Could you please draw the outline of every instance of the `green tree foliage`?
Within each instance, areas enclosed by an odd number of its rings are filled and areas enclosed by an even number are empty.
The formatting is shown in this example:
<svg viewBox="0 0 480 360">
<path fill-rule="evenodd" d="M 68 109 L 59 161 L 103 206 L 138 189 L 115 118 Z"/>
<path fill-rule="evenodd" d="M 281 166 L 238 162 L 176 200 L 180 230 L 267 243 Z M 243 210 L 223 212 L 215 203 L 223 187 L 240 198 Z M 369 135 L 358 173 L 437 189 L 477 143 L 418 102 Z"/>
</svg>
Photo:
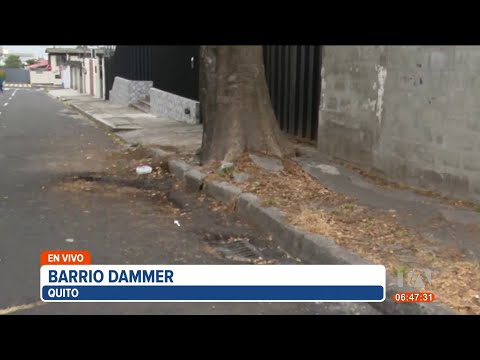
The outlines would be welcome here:
<svg viewBox="0 0 480 360">
<path fill-rule="evenodd" d="M 27 65 L 31 65 L 35 64 L 38 60 L 36 59 L 29 59 L 26 61 Z"/>
<path fill-rule="evenodd" d="M 15 55 L 9 55 L 5 60 L 5 66 L 11 68 L 20 68 L 23 66 L 22 61 L 21 61 L 19 56 Z"/>
</svg>

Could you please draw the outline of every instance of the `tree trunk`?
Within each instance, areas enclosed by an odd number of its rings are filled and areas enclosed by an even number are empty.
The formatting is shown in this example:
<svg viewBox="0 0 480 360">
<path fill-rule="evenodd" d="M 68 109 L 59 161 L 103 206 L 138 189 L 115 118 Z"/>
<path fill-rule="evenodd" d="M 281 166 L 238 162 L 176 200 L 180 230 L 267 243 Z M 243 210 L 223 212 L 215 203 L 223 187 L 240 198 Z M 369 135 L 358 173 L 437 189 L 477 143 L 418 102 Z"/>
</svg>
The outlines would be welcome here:
<svg viewBox="0 0 480 360">
<path fill-rule="evenodd" d="M 280 157 L 288 156 L 293 154 L 293 147 L 285 138 L 279 127 L 272 107 L 265 76 L 262 46 L 202 46 L 200 54 L 200 95 L 201 113 L 204 127 L 201 154 L 201 161 L 205 163 L 212 160 L 233 161 L 244 152 L 259 153 Z"/>
</svg>

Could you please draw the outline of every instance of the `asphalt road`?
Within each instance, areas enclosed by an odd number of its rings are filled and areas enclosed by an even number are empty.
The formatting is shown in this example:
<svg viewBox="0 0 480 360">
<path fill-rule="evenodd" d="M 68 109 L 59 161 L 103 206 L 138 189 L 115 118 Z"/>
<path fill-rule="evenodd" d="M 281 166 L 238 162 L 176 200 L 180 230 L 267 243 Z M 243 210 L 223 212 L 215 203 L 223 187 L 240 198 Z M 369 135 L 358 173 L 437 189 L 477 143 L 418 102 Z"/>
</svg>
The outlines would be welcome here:
<svg viewBox="0 0 480 360">
<path fill-rule="evenodd" d="M 367 304 L 343 303 L 89 303 L 41 303 L 39 296 L 39 255 L 43 250 L 60 249 L 75 249 L 90 250 L 95 264 L 216 264 L 240 263 L 223 255 L 216 250 L 215 244 L 230 237 L 244 237 L 250 239 L 266 260 L 276 264 L 297 262 L 275 246 L 266 236 L 251 229 L 226 211 L 218 210 L 207 200 L 199 201 L 191 195 L 183 195 L 172 188 L 172 182 L 168 174 L 159 174 L 156 180 L 157 188 L 145 191 L 142 184 L 122 182 L 116 171 L 120 168 L 133 166 L 135 159 L 122 159 L 123 149 L 110 135 L 90 121 L 69 110 L 59 101 L 38 90 L 10 90 L 0 94 L 0 314 L 330 314 L 379 314 Z M 73 176 L 83 176 L 87 172 L 99 174 L 95 181 L 87 177 L 80 182 Z M 169 201 L 168 195 L 177 199 L 178 208 Z M 176 226 L 173 220 L 179 220 L 181 226 Z"/>
</svg>

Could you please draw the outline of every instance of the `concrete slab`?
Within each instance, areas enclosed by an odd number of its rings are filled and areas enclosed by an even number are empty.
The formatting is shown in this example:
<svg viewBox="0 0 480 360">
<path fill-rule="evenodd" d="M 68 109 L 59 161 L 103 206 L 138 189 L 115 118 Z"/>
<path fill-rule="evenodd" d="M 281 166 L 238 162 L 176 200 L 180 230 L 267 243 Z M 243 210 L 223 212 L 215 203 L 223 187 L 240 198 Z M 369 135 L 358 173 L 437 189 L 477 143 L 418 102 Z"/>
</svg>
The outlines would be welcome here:
<svg viewBox="0 0 480 360">
<path fill-rule="evenodd" d="M 256 156 L 258 155 L 251 154 L 250 156 L 253 162 L 258 166 L 268 171 L 275 172 L 279 172 L 283 170 L 283 166 L 281 162 L 278 159 L 266 157 Z"/>
</svg>

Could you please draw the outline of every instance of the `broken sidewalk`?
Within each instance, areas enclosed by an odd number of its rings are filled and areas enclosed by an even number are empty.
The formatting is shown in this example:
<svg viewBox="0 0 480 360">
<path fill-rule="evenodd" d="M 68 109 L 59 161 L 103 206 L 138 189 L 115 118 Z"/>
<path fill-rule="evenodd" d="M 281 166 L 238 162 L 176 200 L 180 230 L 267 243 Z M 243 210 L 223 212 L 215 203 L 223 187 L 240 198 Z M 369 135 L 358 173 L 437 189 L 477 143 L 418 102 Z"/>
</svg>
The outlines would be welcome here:
<svg viewBox="0 0 480 360">
<path fill-rule="evenodd" d="M 472 261 L 478 261 L 480 257 L 480 239 L 479 235 L 480 213 L 473 208 L 459 208 L 434 197 L 424 196 L 413 191 L 384 187 L 367 180 L 356 172 L 322 155 L 312 147 L 298 146 L 301 155 L 294 159 L 307 173 L 332 192 L 339 193 L 355 199 L 357 205 L 371 209 L 395 213 L 396 220 L 402 225 L 414 229 L 426 238 L 444 245 L 456 248 L 467 254 Z M 169 166 L 171 171 L 193 191 L 205 190 L 207 194 L 223 202 L 235 201 L 237 210 L 248 220 L 270 231 L 286 250 L 310 263 L 367 263 L 354 253 L 344 249 L 326 237 L 299 230 L 287 223 L 281 212 L 272 207 L 265 207 L 256 195 L 243 193 L 239 188 L 227 182 L 207 181 L 205 175 L 200 167 L 177 161 L 170 161 Z M 168 119 L 162 119 L 129 107 L 124 107 L 90 97 L 63 90 L 57 90 L 50 94 L 59 98 L 88 117 L 104 125 L 129 144 L 140 144 L 155 149 L 161 153 L 175 154 L 182 159 L 194 154 L 201 145 L 202 126 L 183 123 Z M 385 306 L 387 313 L 413 313 L 426 314 L 451 313 L 435 304 L 396 304 L 391 301 L 392 290 L 400 290 L 395 286 L 394 279 L 390 279 L 390 289 Z M 262 167 L 273 173 L 282 171 L 281 164 L 259 158 L 253 159 L 257 166 Z M 247 174 L 236 175 L 240 183 L 248 178 Z"/>
</svg>

